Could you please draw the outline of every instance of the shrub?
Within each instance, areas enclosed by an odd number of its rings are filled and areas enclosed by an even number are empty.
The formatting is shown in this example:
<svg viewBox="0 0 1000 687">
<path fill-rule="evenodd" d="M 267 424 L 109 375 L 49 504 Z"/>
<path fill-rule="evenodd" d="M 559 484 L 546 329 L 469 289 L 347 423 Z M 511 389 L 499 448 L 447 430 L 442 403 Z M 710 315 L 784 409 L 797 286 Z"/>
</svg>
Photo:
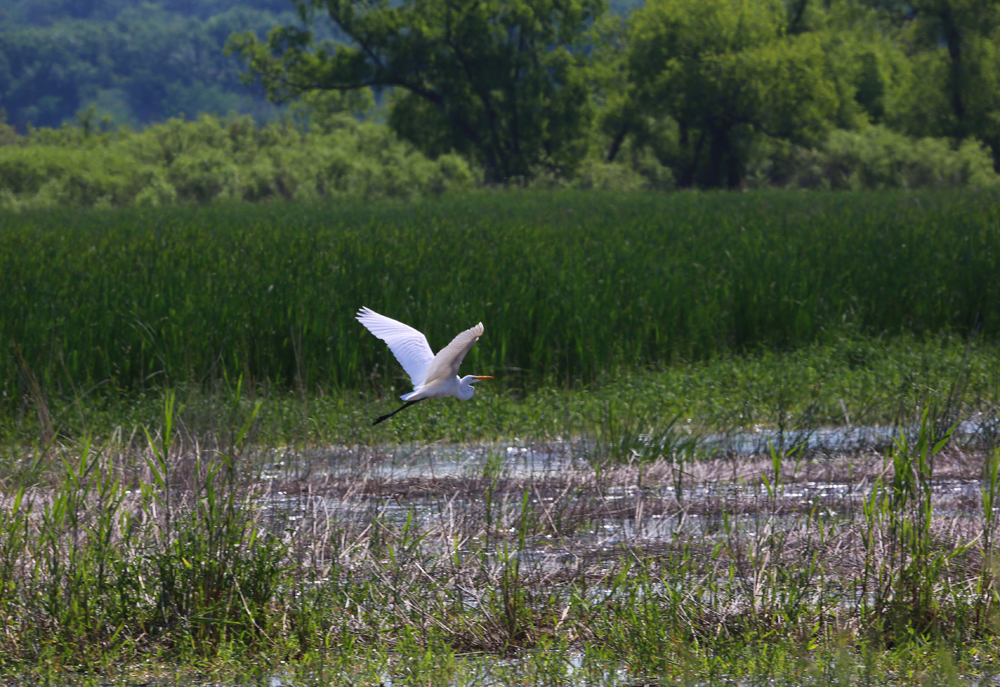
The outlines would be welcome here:
<svg viewBox="0 0 1000 687">
<path fill-rule="evenodd" d="M 123 129 L 105 132 L 72 128 L 35 130 L 18 145 L 0 146 L 0 206 L 8 209 L 64 205 L 85 206 L 163 205 L 173 203 L 207 203 L 230 200 L 262 201 L 271 199 L 302 200 L 334 195 L 407 197 L 437 194 L 474 187 L 478 173 L 459 155 L 447 154 L 432 160 L 395 136 L 385 125 L 359 121 L 347 115 L 337 115 L 312 132 L 282 122 L 258 128 L 248 117 L 218 118 L 206 115 L 191 123 L 175 119 L 140 132 Z"/>
<path fill-rule="evenodd" d="M 994 171 L 992 156 L 986 147 L 974 139 L 968 139 L 956 148 L 950 140 L 942 138 L 912 138 L 892 131 L 880 124 L 854 131 L 834 130 L 820 149 L 810 149 L 771 142 L 757 151 L 757 159 L 748 176 L 749 186 L 756 187 L 824 188 L 859 190 L 935 188 L 972 186 L 987 187 L 1000 185 L 1000 176 Z"/>
</svg>

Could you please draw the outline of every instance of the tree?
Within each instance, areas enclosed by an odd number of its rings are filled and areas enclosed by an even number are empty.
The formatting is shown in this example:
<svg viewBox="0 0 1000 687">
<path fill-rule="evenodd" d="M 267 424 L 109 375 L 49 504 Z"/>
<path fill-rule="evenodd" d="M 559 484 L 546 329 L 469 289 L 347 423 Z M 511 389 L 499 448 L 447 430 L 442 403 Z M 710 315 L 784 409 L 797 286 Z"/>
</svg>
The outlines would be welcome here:
<svg viewBox="0 0 1000 687">
<path fill-rule="evenodd" d="M 878 10 L 887 27 L 906 43 L 917 67 L 907 111 L 900 114 L 900 124 L 909 134 L 924 136 L 948 136 L 958 140 L 973 137 L 990 145 L 996 162 L 1000 165 L 1000 55 L 1000 3 L 992 0 L 864 0 L 865 4 Z"/>
<path fill-rule="evenodd" d="M 634 137 L 645 129 L 646 122 L 636 105 L 634 84 L 630 83 L 627 58 L 629 36 L 627 22 L 624 17 L 613 14 L 603 17 L 595 26 L 591 37 L 592 48 L 587 73 L 591 96 L 595 111 L 597 132 L 607 138 L 606 149 L 602 156 L 607 163 L 614 163 L 628 136 Z"/>
<path fill-rule="evenodd" d="M 94 103 L 100 112 L 114 115 L 116 123 L 138 126 L 180 114 L 192 118 L 203 112 L 253 112 L 264 117 L 277 113 L 261 92 L 249 92 L 241 82 L 241 65 L 234 59 L 223 55 L 224 42 L 232 32 L 250 30 L 262 36 L 277 22 L 271 13 L 237 7 L 205 21 L 175 13 L 152 3 L 137 7 L 129 0 L 96 0 L 91 6 L 98 18 L 66 19 L 64 10 L 83 11 L 86 5 L 65 0 L 25 0 L 12 8 L 32 16 L 49 6 L 55 11 L 47 25 L 0 24 L 0 106 L 6 110 L 11 124 L 23 131 L 32 126 L 57 127 L 75 117 L 77 111 Z M 102 18 L 113 9 L 113 21 Z"/>
<path fill-rule="evenodd" d="M 6 111 L 2 108 L 0 108 L 0 147 L 18 142 L 19 137 L 15 129 L 6 122 Z"/>
<path fill-rule="evenodd" d="M 293 0 L 305 25 L 312 26 L 319 11 L 327 13 L 347 42 L 316 41 L 309 30 L 287 25 L 273 30 L 265 44 L 249 34 L 234 35 L 228 45 L 245 60 L 251 78 L 259 76 L 271 97 L 280 102 L 317 89 L 344 91 L 366 88 L 391 90 L 390 126 L 431 155 L 453 150 L 473 157 L 484 167 L 487 183 L 530 177 L 541 165 L 562 173 L 573 168 L 585 152 L 589 114 L 586 82 L 582 72 L 587 28 L 604 9 L 603 0 L 316 0 Z"/>
<path fill-rule="evenodd" d="M 679 184 L 729 188 L 741 184 L 748 148 L 759 133 L 804 144 L 816 143 L 840 118 L 850 117 L 850 106 L 845 116 L 844 98 L 851 91 L 839 83 L 820 34 L 813 32 L 786 34 L 788 12 L 781 0 L 653 0 L 633 15 L 628 77 L 635 85 L 637 106 L 645 112 L 672 117 L 678 125 Z"/>
</svg>

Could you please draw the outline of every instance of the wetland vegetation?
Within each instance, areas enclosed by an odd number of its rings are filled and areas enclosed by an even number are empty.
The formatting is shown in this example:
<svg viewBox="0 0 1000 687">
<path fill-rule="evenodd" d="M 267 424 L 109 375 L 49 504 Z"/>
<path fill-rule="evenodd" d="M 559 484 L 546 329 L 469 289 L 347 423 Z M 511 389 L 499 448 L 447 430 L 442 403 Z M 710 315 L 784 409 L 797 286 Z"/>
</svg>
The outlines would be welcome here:
<svg viewBox="0 0 1000 687">
<path fill-rule="evenodd" d="M 915 194 L 616 195 L 503 191 L 429 201 L 18 213 L 2 217 L 0 242 L 0 671 L 15 680 L 165 680 L 194 675 L 347 684 L 672 684 L 676 683 L 907 684 L 989 679 L 997 673 L 996 502 L 1000 488 L 1000 345 L 997 195 L 971 191 Z M 464 363 L 498 379 L 469 402 L 428 402 L 373 429 L 370 419 L 392 406 L 407 381 L 389 353 L 352 318 L 362 304 L 424 329 L 436 349 L 460 328 L 483 320 L 487 332 Z"/>
<path fill-rule="evenodd" d="M 930 337 L 944 332 L 996 342 L 1000 326 L 993 304 L 999 301 L 1000 197 L 994 191 L 891 194 L 636 194 L 486 192 L 415 203 L 359 200 L 309 205 L 224 206 L 111 211 L 66 210 L 5 215 L 0 239 L 1 383 L 7 411 L 19 404 L 18 382 L 29 369 L 43 389 L 65 395 L 134 392 L 192 383 L 209 389 L 243 378 L 245 388 L 275 386 L 311 395 L 343 388 L 389 395 L 403 374 L 381 343 L 367 335 L 352 317 L 360 305 L 369 305 L 424 332 L 439 347 L 464 323 L 486 322 L 484 345 L 472 349 L 467 365 L 503 376 L 509 388 L 568 387 L 600 381 L 621 371 L 642 370 L 857 338 Z"/>
</svg>

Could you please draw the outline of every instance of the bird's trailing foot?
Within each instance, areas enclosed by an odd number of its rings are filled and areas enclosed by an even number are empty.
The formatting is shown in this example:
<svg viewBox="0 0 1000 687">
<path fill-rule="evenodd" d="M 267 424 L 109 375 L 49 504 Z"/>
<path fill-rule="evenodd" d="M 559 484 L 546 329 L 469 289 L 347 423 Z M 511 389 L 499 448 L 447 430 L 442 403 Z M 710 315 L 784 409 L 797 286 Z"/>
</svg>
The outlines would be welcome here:
<svg viewBox="0 0 1000 687">
<path fill-rule="evenodd" d="M 381 416 L 377 418 L 373 421 L 373 425 L 376 425 L 388 419 L 394 415 L 407 408 L 426 399 L 419 399 L 407 402 L 402 406 L 396 410 L 390 413 Z"/>
</svg>

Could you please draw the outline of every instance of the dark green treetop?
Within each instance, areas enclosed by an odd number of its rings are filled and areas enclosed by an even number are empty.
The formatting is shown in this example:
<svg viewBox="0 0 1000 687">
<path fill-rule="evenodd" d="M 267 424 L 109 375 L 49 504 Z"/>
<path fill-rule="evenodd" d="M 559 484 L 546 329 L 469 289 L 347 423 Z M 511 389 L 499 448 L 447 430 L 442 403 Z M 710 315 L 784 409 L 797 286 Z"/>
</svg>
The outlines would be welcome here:
<svg viewBox="0 0 1000 687">
<path fill-rule="evenodd" d="M 586 152 L 586 132 L 590 124 L 586 79 L 582 66 L 586 58 L 588 28 L 606 8 L 601 0 L 293 0 L 303 21 L 311 27 L 318 13 L 326 13 L 347 42 L 317 41 L 310 30 L 287 25 L 273 30 L 265 43 L 249 33 L 232 37 L 229 46 L 245 60 L 251 78 L 259 77 L 272 98 L 281 101 L 315 90 L 392 89 L 390 123 L 396 131 L 432 155 L 453 150 L 470 156 L 483 166 L 487 182 L 503 182 L 531 176 L 543 167 L 558 172 L 570 171 Z"/>
</svg>

